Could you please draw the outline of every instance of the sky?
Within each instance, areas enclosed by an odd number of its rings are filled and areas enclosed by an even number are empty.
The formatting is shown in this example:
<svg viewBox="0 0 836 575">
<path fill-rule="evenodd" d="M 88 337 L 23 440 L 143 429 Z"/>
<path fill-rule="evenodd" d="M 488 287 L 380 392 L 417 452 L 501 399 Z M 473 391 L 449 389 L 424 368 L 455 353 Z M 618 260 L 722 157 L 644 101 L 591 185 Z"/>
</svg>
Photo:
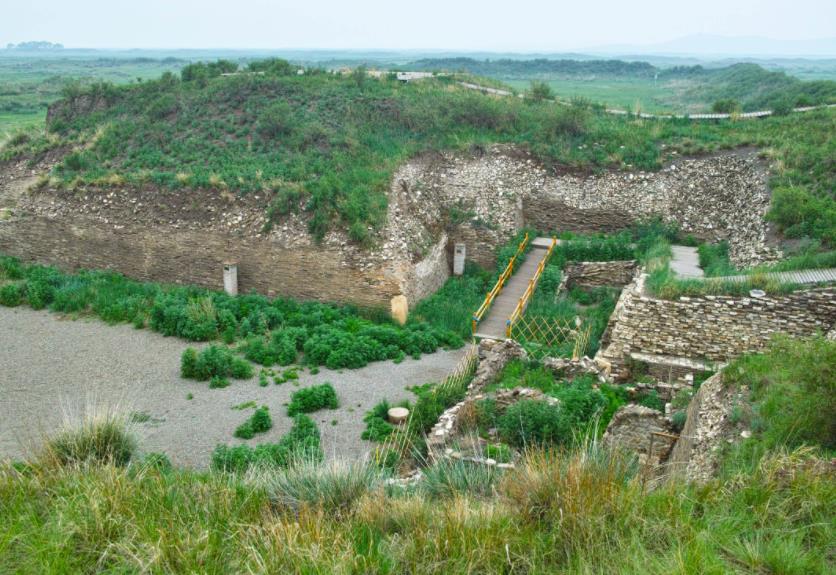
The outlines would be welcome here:
<svg viewBox="0 0 836 575">
<path fill-rule="evenodd" d="M 363 49 L 549 52 L 581 50 L 614 45 L 648 45 L 690 35 L 753 36 L 784 40 L 804 40 L 836 37 L 836 0 L 704 0 L 685 2 L 678 0 L 415 0 L 408 2 L 396 0 L 129 0 L 0 0 L 0 45 L 32 40 L 60 42 L 67 47 L 113 48 Z"/>
</svg>

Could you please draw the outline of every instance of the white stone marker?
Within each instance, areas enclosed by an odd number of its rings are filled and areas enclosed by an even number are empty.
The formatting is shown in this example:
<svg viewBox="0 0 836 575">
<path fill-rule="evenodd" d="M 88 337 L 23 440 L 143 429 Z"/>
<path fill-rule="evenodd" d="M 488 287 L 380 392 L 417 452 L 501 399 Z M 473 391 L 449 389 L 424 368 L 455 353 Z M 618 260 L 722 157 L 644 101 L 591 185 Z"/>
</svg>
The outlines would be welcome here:
<svg viewBox="0 0 836 575">
<path fill-rule="evenodd" d="M 466 252 L 466 247 L 464 243 L 456 243 L 454 249 L 453 273 L 457 276 L 461 276 L 464 272 Z"/>
<path fill-rule="evenodd" d="M 237 262 L 224 262 L 223 273 L 224 290 L 228 295 L 235 296 L 238 294 Z"/>
</svg>

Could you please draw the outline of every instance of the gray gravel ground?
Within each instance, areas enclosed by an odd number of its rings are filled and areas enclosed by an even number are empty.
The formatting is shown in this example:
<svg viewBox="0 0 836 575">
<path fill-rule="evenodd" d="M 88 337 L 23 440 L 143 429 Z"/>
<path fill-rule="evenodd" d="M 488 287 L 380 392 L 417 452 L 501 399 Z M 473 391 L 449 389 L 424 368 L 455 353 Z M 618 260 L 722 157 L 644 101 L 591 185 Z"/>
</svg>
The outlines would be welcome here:
<svg viewBox="0 0 836 575">
<path fill-rule="evenodd" d="M 208 383 L 179 378 L 180 354 L 190 343 L 126 325 L 109 326 L 94 319 L 68 320 L 46 311 L 0 307 L 0 458 L 20 458 L 34 451 L 45 435 L 95 409 L 117 409 L 123 413 L 148 413 L 152 420 L 133 425 L 143 451 L 164 451 L 176 465 L 206 468 L 216 443 L 245 443 L 232 435 L 235 428 L 251 414 L 252 410 L 232 410 L 232 406 L 250 401 L 269 406 L 274 423 L 273 429 L 246 442 L 252 445 L 279 439 L 292 425 L 284 406 L 293 391 L 307 385 L 330 381 L 337 391 L 341 404 L 337 410 L 322 410 L 311 415 L 319 425 L 326 457 L 349 458 L 362 457 L 373 445 L 360 439 L 365 411 L 384 398 L 394 402 L 413 397 L 404 387 L 441 379 L 454 368 L 465 350 L 435 352 L 417 361 L 408 358 L 402 363 L 378 362 L 361 369 L 336 372 L 323 368 L 316 376 L 300 369 L 299 387 L 288 383 L 259 388 L 257 375 L 249 381 L 233 380 L 230 388 L 209 390 Z"/>
</svg>

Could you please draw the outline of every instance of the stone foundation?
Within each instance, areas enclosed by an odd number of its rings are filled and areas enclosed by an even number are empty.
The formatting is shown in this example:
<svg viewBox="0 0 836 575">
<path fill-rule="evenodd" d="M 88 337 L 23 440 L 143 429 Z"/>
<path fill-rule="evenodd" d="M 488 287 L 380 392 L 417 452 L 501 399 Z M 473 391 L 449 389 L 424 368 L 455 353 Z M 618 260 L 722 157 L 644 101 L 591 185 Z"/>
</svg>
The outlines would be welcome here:
<svg viewBox="0 0 836 575">
<path fill-rule="evenodd" d="M 723 384 L 722 374 L 718 374 L 706 380 L 692 399 L 686 411 L 686 421 L 679 438 L 672 450 L 667 465 L 667 473 L 673 477 L 684 477 L 692 481 L 704 482 L 711 478 L 716 470 L 720 449 L 729 441 L 739 436 L 730 420 L 731 410 L 735 404 L 734 391 L 726 388 Z"/>
</svg>

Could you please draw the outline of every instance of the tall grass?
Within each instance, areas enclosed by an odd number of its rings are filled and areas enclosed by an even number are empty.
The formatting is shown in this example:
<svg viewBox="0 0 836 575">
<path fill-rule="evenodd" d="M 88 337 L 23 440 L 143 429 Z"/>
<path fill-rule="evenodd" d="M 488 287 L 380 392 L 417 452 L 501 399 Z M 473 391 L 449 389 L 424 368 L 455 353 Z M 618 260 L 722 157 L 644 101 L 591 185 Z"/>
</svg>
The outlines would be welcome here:
<svg viewBox="0 0 836 575">
<path fill-rule="evenodd" d="M 497 496 L 486 500 L 467 493 L 451 493 L 440 500 L 414 492 L 393 496 L 369 487 L 368 475 L 316 472 L 257 485 L 249 479 L 182 471 L 164 474 L 149 468 L 138 474 L 109 465 L 82 468 L 67 467 L 48 473 L 35 470 L 21 472 L 6 464 L 0 469 L 0 563 L 19 572 L 56 573 L 105 571 L 177 573 L 184 572 L 450 573 L 553 572 L 576 573 L 739 573 L 762 572 L 812 574 L 832 572 L 834 480 L 805 453 L 785 453 L 766 457 L 754 471 L 701 487 L 673 483 L 648 492 L 635 476 L 632 463 L 592 446 L 577 452 L 532 452 L 497 484 Z"/>
<path fill-rule="evenodd" d="M 382 488 L 386 475 L 379 467 L 367 461 L 357 461 L 331 460 L 324 463 L 317 459 L 304 458 L 297 461 L 290 467 L 278 470 L 274 469 L 257 468 L 248 474 L 247 481 L 264 489 L 274 504 L 297 512 L 305 506 L 320 509 L 330 513 L 349 510 L 360 498 L 372 491 Z"/>
<path fill-rule="evenodd" d="M 117 410 L 106 408 L 95 408 L 84 415 L 78 421 L 70 420 L 66 421 L 63 429 L 46 439 L 39 458 L 45 463 L 56 466 L 96 464 L 109 464 L 119 466 L 127 465 L 135 455 L 137 448 L 137 442 L 129 428 L 128 419 Z"/>
</svg>

